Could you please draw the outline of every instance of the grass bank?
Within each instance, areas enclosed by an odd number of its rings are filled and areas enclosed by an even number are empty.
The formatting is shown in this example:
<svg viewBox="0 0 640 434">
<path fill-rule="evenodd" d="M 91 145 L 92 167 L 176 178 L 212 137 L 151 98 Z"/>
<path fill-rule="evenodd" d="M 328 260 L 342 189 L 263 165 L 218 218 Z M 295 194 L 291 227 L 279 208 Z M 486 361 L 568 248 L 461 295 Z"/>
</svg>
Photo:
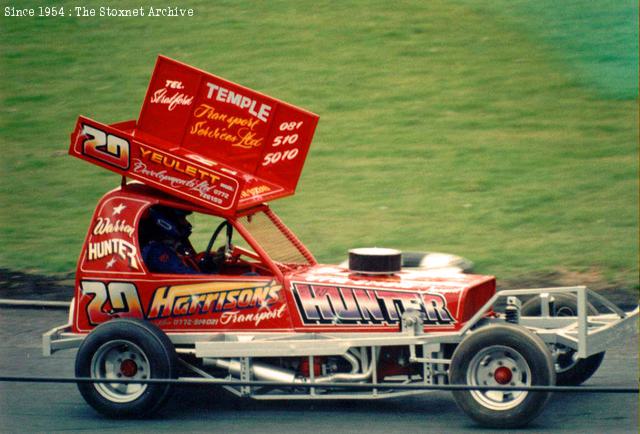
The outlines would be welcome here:
<svg viewBox="0 0 640 434">
<path fill-rule="evenodd" d="M 0 145 L 3 151 L 0 196 L 0 267 L 62 273 L 73 269 L 94 204 L 99 196 L 119 182 L 116 176 L 65 155 L 69 134 L 79 113 L 108 123 L 136 117 L 157 54 L 165 54 L 319 113 L 321 119 L 296 197 L 274 203 L 274 207 L 323 262 L 340 262 L 350 247 L 372 245 L 456 253 L 474 260 L 477 272 L 495 274 L 508 280 L 532 273 L 566 270 L 570 273 L 598 273 L 604 281 L 638 289 L 638 250 L 637 3 L 626 1 L 562 2 L 498 1 L 484 7 L 473 1 L 367 2 L 278 1 L 256 4 L 237 2 L 187 2 L 197 13 L 191 18 L 77 18 L 0 18 Z M 135 7 L 135 2 L 120 1 L 116 7 Z"/>
</svg>

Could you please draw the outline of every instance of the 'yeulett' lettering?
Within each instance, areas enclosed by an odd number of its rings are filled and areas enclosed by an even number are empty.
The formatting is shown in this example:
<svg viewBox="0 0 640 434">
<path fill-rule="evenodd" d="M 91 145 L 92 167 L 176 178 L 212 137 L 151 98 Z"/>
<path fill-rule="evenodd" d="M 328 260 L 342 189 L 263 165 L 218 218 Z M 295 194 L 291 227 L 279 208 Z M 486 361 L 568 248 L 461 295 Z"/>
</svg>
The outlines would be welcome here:
<svg viewBox="0 0 640 434">
<path fill-rule="evenodd" d="M 140 150 L 143 158 L 150 161 L 164 166 L 184 174 L 214 183 L 220 179 L 220 177 L 212 173 L 182 162 L 174 158 L 162 154 L 155 151 L 152 151 L 141 146 Z"/>
</svg>

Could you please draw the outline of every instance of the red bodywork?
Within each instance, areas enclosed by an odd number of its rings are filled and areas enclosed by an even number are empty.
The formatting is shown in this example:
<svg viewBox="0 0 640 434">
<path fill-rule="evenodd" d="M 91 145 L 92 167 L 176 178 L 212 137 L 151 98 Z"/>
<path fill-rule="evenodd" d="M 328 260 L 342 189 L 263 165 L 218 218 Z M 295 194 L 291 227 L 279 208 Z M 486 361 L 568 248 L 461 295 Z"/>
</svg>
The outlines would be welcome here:
<svg viewBox="0 0 640 434">
<path fill-rule="evenodd" d="M 318 265 L 307 250 L 265 204 L 228 219 L 247 242 L 259 258 L 252 261 L 260 275 L 248 276 L 243 274 L 251 268 L 245 261 L 229 265 L 223 274 L 207 275 L 150 273 L 143 262 L 137 229 L 147 207 L 159 204 L 193 210 L 193 206 L 142 184 L 132 183 L 105 195 L 97 207 L 79 260 L 76 281 L 77 292 L 73 325 L 75 332 L 88 332 L 97 324 L 116 317 L 135 317 L 147 319 L 169 332 L 288 331 L 321 332 L 398 331 L 401 313 L 409 307 L 415 307 L 423 311 L 427 331 L 453 331 L 459 329 L 495 292 L 495 279 L 489 276 L 461 275 L 439 277 L 428 271 L 407 271 L 385 276 L 369 276 L 350 273 L 348 269 L 327 265 Z M 274 262 L 242 222 L 249 216 L 259 214 L 268 217 L 306 261 L 293 264 Z M 209 212 L 196 207 L 194 211 Z"/>
<path fill-rule="evenodd" d="M 314 114 L 175 61 L 160 56 L 139 119 L 109 126 L 80 116 L 71 139 L 70 154 L 140 182 L 126 183 L 105 195 L 97 206 L 77 265 L 73 332 L 86 333 L 102 322 L 119 317 L 141 317 L 170 332 L 398 332 L 402 312 L 411 307 L 422 311 L 426 332 L 458 331 L 495 292 L 495 280 L 492 276 L 458 275 L 437 276 L 427 271 L 406 271 L 384 276 L 364 276 L 336 266 L 318 265 L 310 252 L 263 202 L 293 194 L 319 117 Z M 157 204 L 226 218 L 248 246 L 234 251 L 219 274 L 165 274 L 149 272 L 142 259 L 138 228 L 148 208 Z M 288 257 L 280 254 L 285 250 L 293 253 Z"/>
</svg>

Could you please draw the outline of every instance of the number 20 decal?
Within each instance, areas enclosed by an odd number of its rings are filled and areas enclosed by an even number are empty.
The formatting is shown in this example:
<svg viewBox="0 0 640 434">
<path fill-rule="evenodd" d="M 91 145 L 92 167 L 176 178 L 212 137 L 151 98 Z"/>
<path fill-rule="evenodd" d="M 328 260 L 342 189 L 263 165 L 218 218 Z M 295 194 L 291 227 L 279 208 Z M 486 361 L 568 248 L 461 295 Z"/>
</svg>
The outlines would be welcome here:
<svg viewBox="0 0 640 434">
<path fill-rule="evenodd" d="M 120 137 L 110 134 L 86 124 L 82 124 L 82 134 L 86 137 L 82 145 L 82 153 L 86 155 L 116 167 L 126 170 L 129 168 L 130 160 L 130 145 L 128 141 Z"/>
<path fill-rule="evenodd" d="M 87 319 L 91 325 L 96 325 L 115 317 L 125 317 L 144 318 L 144 315 L 140 300 L 135 285 L 128 282 L 110 282 L 107 286 L 104 282 L 83 280 L 81 283 L 82 297 L 90 297 L 86 307 Z"/>
</svg>

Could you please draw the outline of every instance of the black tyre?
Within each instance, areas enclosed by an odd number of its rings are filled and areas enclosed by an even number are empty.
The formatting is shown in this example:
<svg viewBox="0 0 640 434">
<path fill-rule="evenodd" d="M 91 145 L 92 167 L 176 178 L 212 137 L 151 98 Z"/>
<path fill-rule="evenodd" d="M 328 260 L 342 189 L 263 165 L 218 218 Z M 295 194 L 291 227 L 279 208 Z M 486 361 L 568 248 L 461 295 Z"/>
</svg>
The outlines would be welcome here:
<svg viewBox="0 0 640 434">
<path fill-rule="evenodd" d="M 556 374 L 556 381 L 558 385 L 572 386 L 576 386 L 581 384 L 590 378 L 597 370 L 601 364 L 605 356 L 605 352 L 595 354 L 585 359 L 578 359 L 576 351 L 560 344 L 550 344 L 549 346 L 553 357 Z M 577 298 L 572 294 L 556 293 L 551 295 L 555 298 L 554 305 L 554 312 L 550 315 L 561 316 L 577 316 Z M 529 300 L 521 307 L 521 316 L 539 316 L 541 313 L 541 301 L 538 296 Z M 593 315 L 598 313 L 594 306 L 587 304 L 588 315 Z"/>
<path fill-rule="evenodd" d="M 90 333 L 79 348 L 76 358 L 75 373 L 77 377 L 87 377 L 105 379 L 126 379 L 175 378 L 177 370 L 177 358 L 173 345 L 167 336 L 155 325 L 137 319 L 115 319 L 98 326 Z M 85 383 L 78 383 L 78 389 L 88 404 L 101 413 L 110 417 L 142 417 L 150 414 L 159 408 L 169 397 L 172 389 L 171 385 L 159 384 L 86 383 Z"/>
<path fill-rule="evenodd" d="M 453 355 L 449 373 L 450 384 L 466 384 L 476 386 L 522 386 L 541 385 L 548 386 L 556 384 L 552 358 L 548 349 L 540 338 L 525 328 L 510 324 L 500 324 L 483 327 L 472 333 L 459 344 Z M 483 426 L 493 428 L 514 428 L 524 426 L 536 417 L 543 409 L 551 394 L 550 392 L 453 391 L 453 395 L 459 407 L 468 415 Z"/>
</svg>

